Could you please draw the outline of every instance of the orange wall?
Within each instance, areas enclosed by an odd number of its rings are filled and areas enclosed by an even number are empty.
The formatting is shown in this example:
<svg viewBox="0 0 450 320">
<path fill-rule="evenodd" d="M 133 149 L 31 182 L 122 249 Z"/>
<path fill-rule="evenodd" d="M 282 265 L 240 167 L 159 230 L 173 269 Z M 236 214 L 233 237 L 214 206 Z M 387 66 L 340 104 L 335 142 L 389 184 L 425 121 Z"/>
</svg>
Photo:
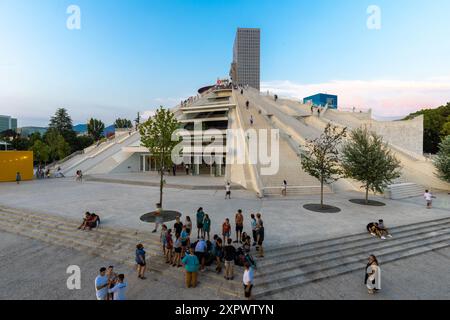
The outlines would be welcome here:
<svg viewBox="0 0 450 320">
<path fill-rule="evenodd" d="M 16 173 L 19 172 L 21 173 L 22 180 L 33 180 L 33 151 L 0 151 L 0 182 L 7 182 L 16 181 Z"/>
</svg>

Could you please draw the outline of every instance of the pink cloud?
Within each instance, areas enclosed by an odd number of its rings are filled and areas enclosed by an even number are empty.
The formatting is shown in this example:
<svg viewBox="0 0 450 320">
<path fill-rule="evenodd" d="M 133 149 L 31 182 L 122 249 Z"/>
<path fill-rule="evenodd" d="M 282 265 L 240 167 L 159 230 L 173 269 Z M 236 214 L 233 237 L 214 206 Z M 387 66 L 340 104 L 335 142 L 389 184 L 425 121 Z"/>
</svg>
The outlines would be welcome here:
<svg viewBox="0 0 450 320">
<path fill-rule="evenodd" d="M 339 80 L 315 84 L 298 84 L 288 81 L 281 81 L 263 82 L 261 86 L 261 91 L 265 92 L 268 90 L 281 96 L 300 99 L 313 94 L 320 93 L 324 93 L 335 94 L 339 96 L 339 106 L 346 108 L 350 108 L 354 107 L 364 109 L 372 109 L 375 116 L 387 117 L 396 116 L 403 116 L 424 108 L 433 108 L 445 104 L 450 101 L 450 78 L 444 77 L 417 81 L 391 80 L 374 80 L 370 81 L 356 80 Z"/>
</svg>

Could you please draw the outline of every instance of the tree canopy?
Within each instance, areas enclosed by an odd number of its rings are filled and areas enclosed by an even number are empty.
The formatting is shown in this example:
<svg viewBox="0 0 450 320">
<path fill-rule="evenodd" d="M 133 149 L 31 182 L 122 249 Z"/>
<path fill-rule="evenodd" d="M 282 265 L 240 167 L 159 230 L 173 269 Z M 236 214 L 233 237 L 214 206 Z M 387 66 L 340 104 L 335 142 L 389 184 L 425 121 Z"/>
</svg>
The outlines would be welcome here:
<svg viewBox="0 0 450 320">
<path fill-rule="evenodd" d="M 439 151 L 437 155 L 434 163 L 438 171 L 437 176 L 438 174 L 438 177 L 445 181 L 450 183 L 450 136 L 448 136 L 443 140 L 439 146 Z"/>
<path fill-rule="evenodd" d="M 339 179 L 342 172 L 342 170 L 339 165 L 339 152 L 338 147 L 346 136 L 347 128 L 341 129 L 328 123 L 323 134 L 318 138 L 307 142 L 306 149 L 302 156 L 301 161 L 302 166 L 305 171 L 320 181 L 321 185 L 321 205 L 323 208 L 323 192 L 324 184 L 333 182 Z"/>
<path fill-rule="evenodd" d="M 382 193 L 388 184 L 401 175 L 400 170 L 400 164 L 399 160 L 395 158 L 387 144 L 384 142 L 382 137 L 373 132 L 369 132 L 366 128 L 360 128 L 353 130 L 350 134 L 350 140 L 345 143 L 342 149 L 342 159 L 341 163 L 345 177 L 351 178 L 363 183 L 362 187 L 366 192 L 366 205 L 368 202 L 368 194 L 369 190 L 376 192 Z"/>
<path fill-rule="evenodd" d="M 133 127 L 132 121 L 128 119 L 123 119 L 119 118 L 115 120 L 115 124 L 114 125 L 116 129 L 129 129 Z"/>
<path fill-rule="evenodd" d="M 103 135 L 105 127 L 105 125 L 102 121 L 97 119 L 92 118 L 88 121 L 87 126 L 88 134 L 96 141 L 100 140 Z"/>
</svg>

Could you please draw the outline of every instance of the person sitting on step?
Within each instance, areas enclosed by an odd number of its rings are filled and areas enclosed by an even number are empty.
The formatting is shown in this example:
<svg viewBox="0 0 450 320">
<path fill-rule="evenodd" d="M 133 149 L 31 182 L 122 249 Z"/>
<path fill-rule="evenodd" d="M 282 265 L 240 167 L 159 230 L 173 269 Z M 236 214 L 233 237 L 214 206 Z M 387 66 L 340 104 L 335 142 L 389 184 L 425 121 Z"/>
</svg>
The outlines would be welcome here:
<svg viewBox="0 0 450 320">
<path fill-rule="evenodd" d="M 387 237 L 392 238 L 392 236 L 389 232 L 387 228 L 385 227 L 384 222 L 381 218 L 378 222 L 378 223 L 377 227 L 379 231 L 383 236 Z"/>
<path fill-rule="evenodd" d="M 372 222 L 368 224 L 366 228 L 367 228 L 367 230 L 372 236 L 376 236 L 384 240 L 386 239 L 382 232 L 381 231 L 378 227 L 378 223 L 376 222 Z"/>
</svg>

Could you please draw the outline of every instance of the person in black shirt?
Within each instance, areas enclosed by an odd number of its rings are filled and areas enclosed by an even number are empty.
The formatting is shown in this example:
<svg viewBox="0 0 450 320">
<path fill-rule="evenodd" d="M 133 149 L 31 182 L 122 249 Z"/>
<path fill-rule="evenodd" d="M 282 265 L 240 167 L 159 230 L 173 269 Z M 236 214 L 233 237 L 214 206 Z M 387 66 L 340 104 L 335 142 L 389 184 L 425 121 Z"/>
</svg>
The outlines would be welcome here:
<svg viewBox="0 0 450 320">
<path fill-rule="evenodd" d="M 181 234 L 181 233 L 183 226 L 182 221 L 181 223 L 180 218 L 178 215 L 176 218 L 176 221 L 174 225 L 175 234 Z"/>
<path fill-rule="evenodd" d="M 225 269 L 225 274 L 224 278 L 228 280 L 233 280 L 234 277 L 233 272 L 233 265 L 236 254 L 236 250 L 234 246 L 233 247 L 231 238 L 228 238 L 227 243 L 223 250 L 224 251 Z"/>
</svg>

